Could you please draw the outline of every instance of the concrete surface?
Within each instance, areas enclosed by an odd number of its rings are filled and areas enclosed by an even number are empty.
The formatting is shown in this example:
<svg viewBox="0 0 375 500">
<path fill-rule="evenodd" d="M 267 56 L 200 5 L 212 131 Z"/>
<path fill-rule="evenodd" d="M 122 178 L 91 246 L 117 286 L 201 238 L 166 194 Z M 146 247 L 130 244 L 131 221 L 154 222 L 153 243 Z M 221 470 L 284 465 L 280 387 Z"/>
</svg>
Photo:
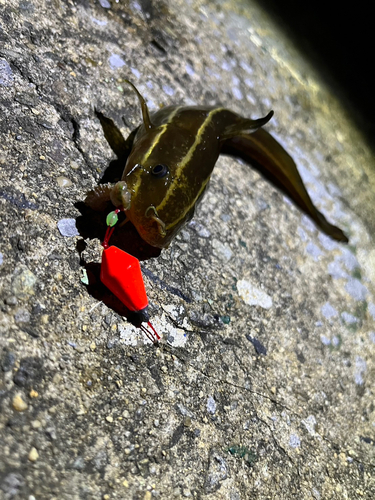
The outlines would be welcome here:
<svg viewBox="0 0 375 500">
<path fill-rule="evenodd" d="M 0 264 L 1 332 L 0 499 L 148 499 L 152 498 L 263 499 L 374 499 L 375 434 L 374 430 L 375 274 L 374 221 L 375 185 L 373 156 L 340 103 L 284 35 L 253 2 L 141 1 L 118 2 L 0 0 L 0 175 L 1 221 Z M 82 262 L 100 262 L 100 239 L 76 236 L 75 221 L 81 214 L 75 206 L 96 183 L 113 158 L 93 109 L 112 117 L 127 135 L 139 123 L 141 114 L 135 97 L 122 81 L 130 77 L 146 97 L 151 108 L 173 103 L 219 103 L 250 116 L 262 116 L 272 108 L 276 113 L 269 126 L 296 161 L 316 205 L 351 237 L 348 247 L 325 238 L 306 217 L 248 166 L 225 156 L 219 159 L 209 190 L 193 221 L 159 257 L 142 261 L 152 320 L 163 337 L 160 348 L 155 348 L 126 320 L 94 297 L 81 281 Z"/>
</svg>

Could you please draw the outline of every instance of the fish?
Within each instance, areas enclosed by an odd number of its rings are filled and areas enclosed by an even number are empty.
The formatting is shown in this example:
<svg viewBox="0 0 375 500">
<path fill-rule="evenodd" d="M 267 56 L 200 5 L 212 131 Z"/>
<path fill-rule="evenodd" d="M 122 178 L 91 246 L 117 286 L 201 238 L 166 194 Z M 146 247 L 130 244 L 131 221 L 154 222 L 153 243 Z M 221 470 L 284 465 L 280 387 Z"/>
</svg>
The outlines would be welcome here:
<svg viewBox="0 0 375 500">
<path fill-rule="evenodd" d="M 94 210 L 102 211 L 109 200 L 117 208 L 121 209 L 134 226 L 143 240 L 154 247 L 167 248 L 184 225 L 190 221 L 209 184 L 210 177 L 220 153 L 242 159 L 257 170 L 268 180 L 287 195 L 325 234 L 338 241 L 348 243 L 348 238 L 341 229 L 331 224 L 314 205 L 304 185 L 294 160 L 272 135 L 263 128 L 273 116 L 273 111 L 258 119 L 246 118 L 222 106 L 167 106 L 150 115 L 146 101 L 133 84 L 126 80 L 136 93 L 142 112 L 142 124 L 134 130 L 126 140 L 112 120 L 97 112 L 106 138 L 117 157 L 126 159 L 122 177 L 118 182 L 99 185 L 87 194 L 85 203 Z"/>
</svg>

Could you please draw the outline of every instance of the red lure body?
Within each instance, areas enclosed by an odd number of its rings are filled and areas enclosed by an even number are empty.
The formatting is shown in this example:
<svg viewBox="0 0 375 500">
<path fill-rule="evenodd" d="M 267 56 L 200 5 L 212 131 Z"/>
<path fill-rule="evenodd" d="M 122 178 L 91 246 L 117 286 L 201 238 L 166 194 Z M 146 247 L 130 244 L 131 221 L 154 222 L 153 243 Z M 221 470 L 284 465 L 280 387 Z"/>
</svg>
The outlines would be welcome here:
<svg viewBox="0 0 375 500">
<path fill-rule="evenodd" d="M 141 271 L 140 264 L 137 258 L 129 254 L 114 246 L 104 249 L 102 256 L 101 275 L 100 277 L 103 284 L 131 311 L 137 312 L 145 309 L 148 305 L 148 301 Z"/>
<path fill-rule="evenodd" d="M 137 325 L 150 340 L 155 343 L 159 342 L 160 337 L 150 322 L 148 315 L 148 301 L 142 275 L 140 264 L 137 258 L 114 246 L 109 246 L 109 240 L 114 230 L 114 226 L 118 221 L 117 215 L 121 209 L 117 209 L 108 215 L 107 220 L 108 228 L 103 243 L 104 250 L 102 256 L 101 273 L 100 278 L 102 282 L 127 308 L 131 312 L 135 314 L 137 321 Z M 143 325 L 142 322 L 146 322 L 150 329 Z"/>
</svg>

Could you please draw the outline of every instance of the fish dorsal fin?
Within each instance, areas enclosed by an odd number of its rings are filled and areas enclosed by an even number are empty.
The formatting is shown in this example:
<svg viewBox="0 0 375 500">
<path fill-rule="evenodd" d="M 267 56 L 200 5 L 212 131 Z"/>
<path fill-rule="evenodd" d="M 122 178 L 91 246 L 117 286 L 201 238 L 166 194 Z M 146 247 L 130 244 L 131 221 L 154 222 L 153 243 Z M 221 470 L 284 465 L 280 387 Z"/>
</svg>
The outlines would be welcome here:
<svg viewBox="0 0 375 500">
<path fill-rule="evenodd" d="M 143 120 L 144 125 L 147 130 L 148 130 L 154 127 L 152 123 L 149 115 L 149 111 L 146 103 L 143 97 L 135 86 L 130 81 L 125 79 L 124 81 L 131 86 L 137 95 L 140 103 L 141 105 Z"/>
</svg>

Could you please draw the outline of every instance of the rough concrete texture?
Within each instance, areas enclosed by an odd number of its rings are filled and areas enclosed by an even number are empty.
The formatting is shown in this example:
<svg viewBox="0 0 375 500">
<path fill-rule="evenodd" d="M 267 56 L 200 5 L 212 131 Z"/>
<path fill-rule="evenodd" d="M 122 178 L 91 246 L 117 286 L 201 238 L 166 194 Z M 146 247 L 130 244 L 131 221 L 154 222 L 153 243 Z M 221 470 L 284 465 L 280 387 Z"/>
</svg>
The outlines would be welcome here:
<svg viewBox="0 0 375 500">
<path fill-rule="evenodd" d="M 365 499 L 375 498 L 374 372 L 375 334 L 374 163 L 369 150 L 342 107 L 283 34 L 253 2 L 211 2 L 184 0 L 110 2 L 0 0 L 1 266 L 1 421 L 0 494 L 1 499 L 146 499 L 155 498 L 260 499 Z M 219 103 L 254 118 L 274 109 L 275 115 L 268 127 L 294 157 L 316 205 L 351 237 L 348 247 L 329 240 L 281 194 L 246 165 L 226 156 L 219 159 L 209 190 L 194 219 L 159 257 L 142 261 L 153 323 L 163 336 L 160 349 L 147 342 L 131 324 L 91 295 L 81 280 L 81 262 L 100 262 L 100 239 L 77 236 L 74 219 L 81 215 L 75 206 L 97 182 L 113 157 L 94 112 L 95 106 L 129 133 L 141 120 L 136 96 L 122 82 L 129 77 L 147 98 L 150 108 L 173 103 Z"/>
</svg>

